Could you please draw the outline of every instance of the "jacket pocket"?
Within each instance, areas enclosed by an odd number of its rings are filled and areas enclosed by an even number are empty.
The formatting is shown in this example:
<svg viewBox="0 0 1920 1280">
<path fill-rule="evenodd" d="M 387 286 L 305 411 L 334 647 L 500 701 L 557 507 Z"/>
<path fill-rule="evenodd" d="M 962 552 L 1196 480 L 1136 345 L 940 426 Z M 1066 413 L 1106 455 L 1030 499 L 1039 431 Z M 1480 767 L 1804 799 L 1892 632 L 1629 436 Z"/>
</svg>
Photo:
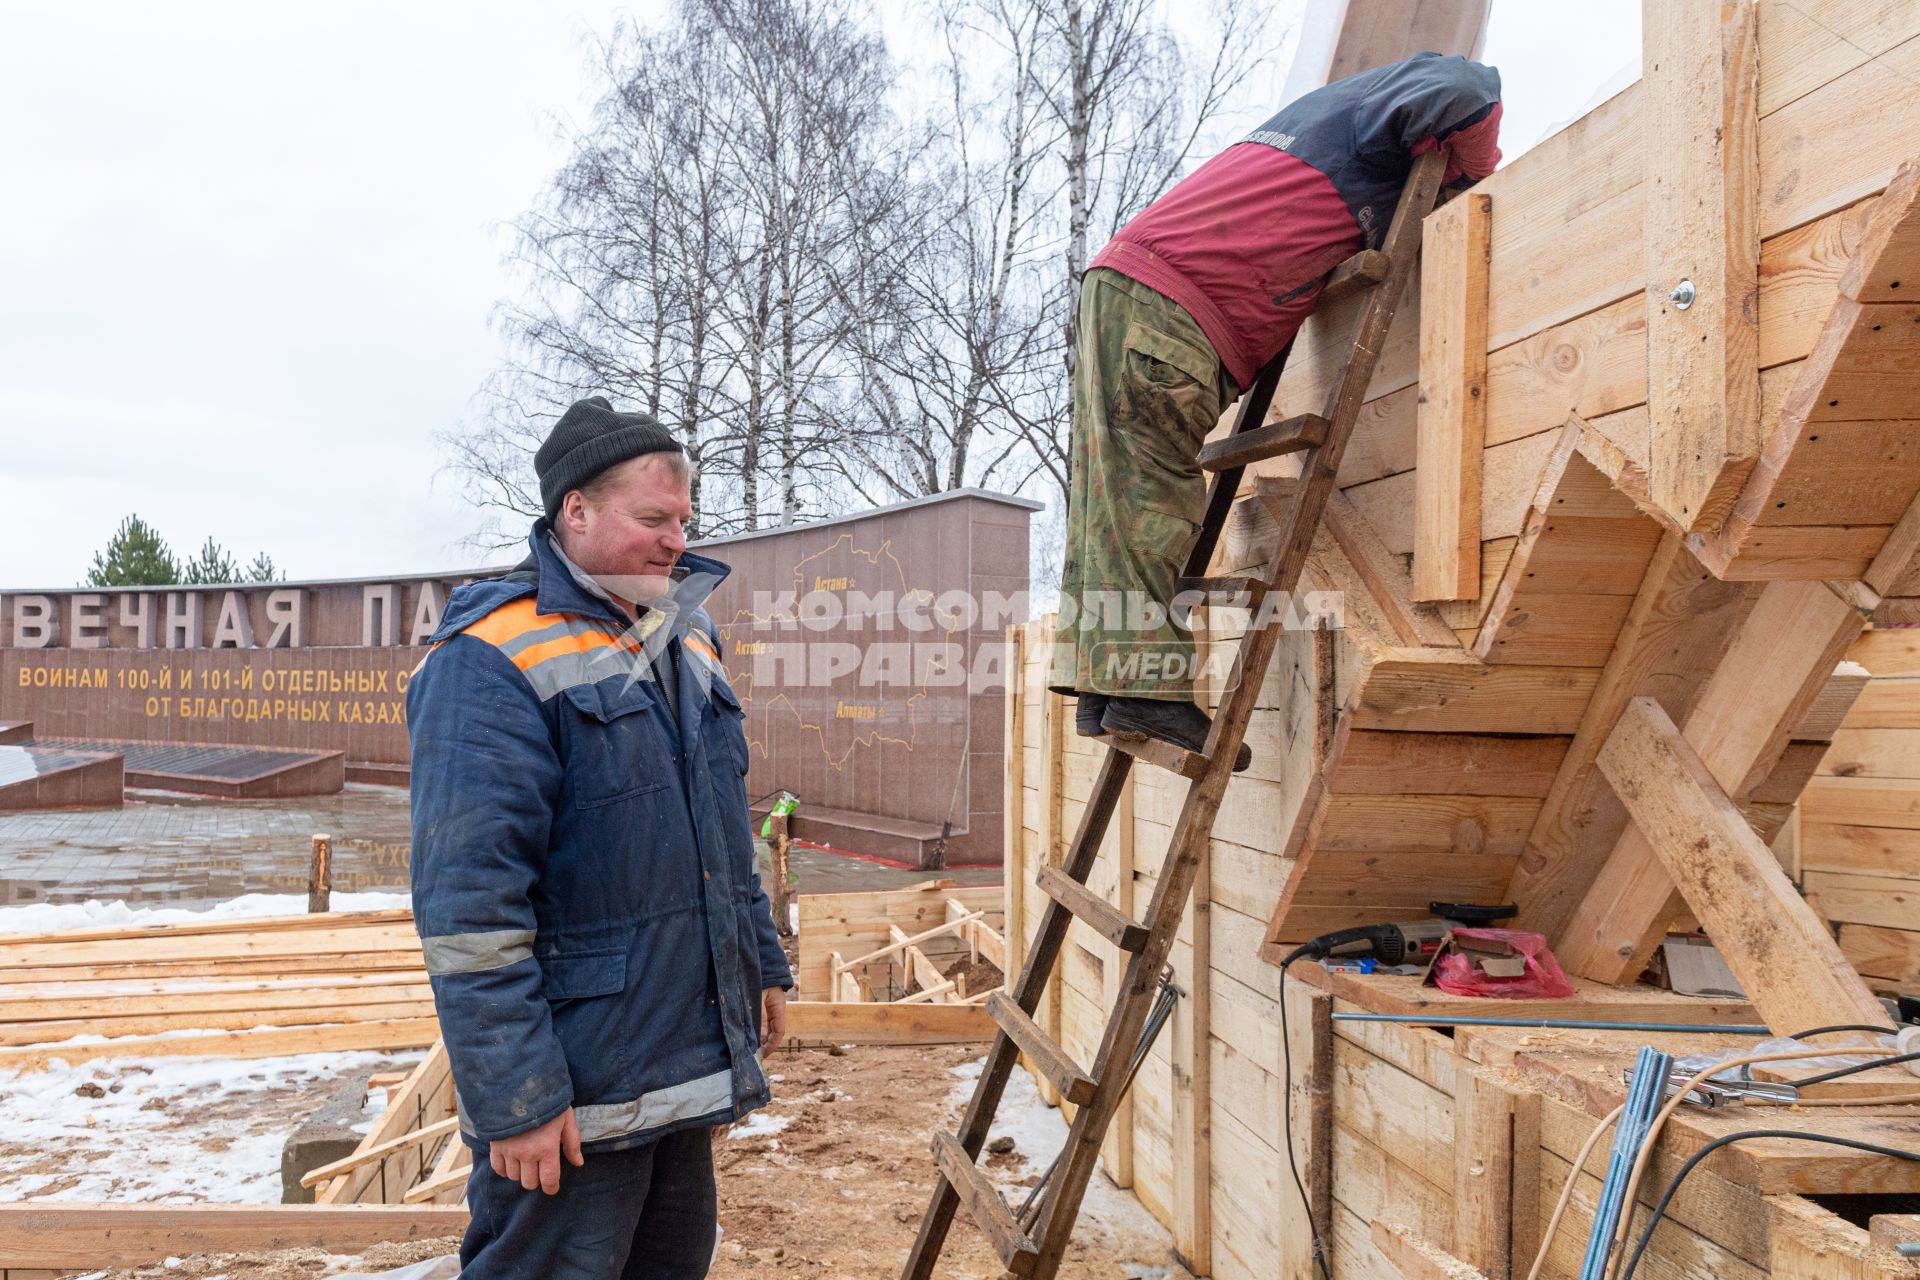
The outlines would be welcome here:
<svg viewBox="0 0 1920 1280">
<path fill-rule="evenodd" d="M 590 998 L 621 993 L 625 987 L 627 952 L 624 947 L 616 951 L 554 955 L 539 960 L 543 976 L 543 993 L 549 1001 Z"/>
<path fill-rule="evenodd" d="M 579 716 L 567 737 L 566 776 L 571 788 L 574 808 L 591 809 L 662 789 L 669 784 L 673 768 L 670 741 L 646 691 L 636 686 L 610 698 L 596 684 L 569 687 L 564 695 Z"/>
</svg>

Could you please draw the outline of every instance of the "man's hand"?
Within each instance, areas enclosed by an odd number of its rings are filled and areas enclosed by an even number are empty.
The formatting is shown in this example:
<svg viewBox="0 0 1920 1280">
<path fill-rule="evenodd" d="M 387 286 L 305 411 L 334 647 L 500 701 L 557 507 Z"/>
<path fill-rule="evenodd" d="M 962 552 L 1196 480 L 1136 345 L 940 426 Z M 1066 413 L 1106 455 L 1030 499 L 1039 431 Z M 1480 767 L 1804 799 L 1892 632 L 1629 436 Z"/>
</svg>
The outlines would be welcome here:
<svg viewBox="0 0 1920 1280">
<path fill-rule="evenodd" d="M 561 1156 L 576 1167 L 584 1165 L 579 1132 L 573 1109 L 569 1108 L 559 1116 L 533 1130 L 489 1143 L 490 1164 L 496 1174 L 517 1181 L 527 1190 L 539 1189 L 550 1195 L 556 1194 L 560 1186 Z"/>
<path fill-rule="evenodd" d="M 762 1057 L 778 1048 L 785 1041 L 787 1025 L 787 994 L 780 986 L 764 989 L 760 1037 Z"/>
</svg>

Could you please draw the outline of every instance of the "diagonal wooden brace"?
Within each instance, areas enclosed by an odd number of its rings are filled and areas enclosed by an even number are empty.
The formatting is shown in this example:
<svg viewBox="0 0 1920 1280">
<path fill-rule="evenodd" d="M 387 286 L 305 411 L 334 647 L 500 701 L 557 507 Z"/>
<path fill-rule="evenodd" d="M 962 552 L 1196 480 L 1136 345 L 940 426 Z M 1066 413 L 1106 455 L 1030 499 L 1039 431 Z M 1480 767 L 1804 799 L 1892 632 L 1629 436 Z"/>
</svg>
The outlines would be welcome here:
<svg viewBox="0 0 1920 1280">
<path fill-rule="evenodd" d="M 1883 1024 L 1887 1015 L 1850 964 L 1810 904 L 1805 901 L 1701 759 L 1653 698 L 1633 698 L 1599 756 L 1600 767 L 1766 1024 L 1781 1036 L 1835 1023 Z"/>
</svg>

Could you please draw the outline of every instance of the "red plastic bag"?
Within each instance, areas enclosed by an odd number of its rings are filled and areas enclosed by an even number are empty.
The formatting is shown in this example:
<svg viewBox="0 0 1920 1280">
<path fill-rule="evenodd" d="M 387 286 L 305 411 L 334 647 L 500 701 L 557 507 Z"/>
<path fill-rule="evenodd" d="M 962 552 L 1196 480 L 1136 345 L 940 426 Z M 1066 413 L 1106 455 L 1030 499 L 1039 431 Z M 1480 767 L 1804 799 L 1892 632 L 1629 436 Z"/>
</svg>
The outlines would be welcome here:
<svg viewBox="0 0 1920 1280">
<path fill-rule="evenodd" d="M 1453 930 L 1432 964 L 1427 980 L 1447 992 L 1458 995 L 1510 999 L 1541 998 L 1569 998 L 1575 989 L 1552 953 L 1543 934 L 1533 932 L 1485 928 L 1460 928 Z M 1474 943 L 1506 944 L 1524 960 L 1524 972 L 1508 977 L 1489 975 L 1476 961 Z M 1504 951 L 1496 945 L 1482 951 Z"/>
</svg>

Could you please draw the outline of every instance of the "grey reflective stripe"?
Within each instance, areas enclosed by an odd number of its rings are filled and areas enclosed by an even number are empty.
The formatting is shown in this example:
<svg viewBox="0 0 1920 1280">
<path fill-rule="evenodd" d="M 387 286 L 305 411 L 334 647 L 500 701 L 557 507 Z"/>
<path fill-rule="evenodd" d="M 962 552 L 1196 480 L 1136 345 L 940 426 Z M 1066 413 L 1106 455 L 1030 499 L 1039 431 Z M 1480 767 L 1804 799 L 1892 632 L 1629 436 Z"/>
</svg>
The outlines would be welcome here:
<svg viewBox="0 0 1920 1280">
<path fill-rule="evenodd" d="M 582 1142 L 608 1140 L 730 1109 L 733 1105 L 731 1069 L 651 1092 L 631 1101 L 575 1107 L 575 1113 Z"/>
<path fill-rule="evenodd" d="M 518 634 L 496 646 L 502 654 L 510 657 L 534 645 L 543 643 L 571 634 L 576 634 L 571 623 L 566 618 L 546 626 Z"/>
<path fill-rule="evenodd" d="M 723 1070 L 715 1074 L 654 1091 L 632 1101 L 574 1107 L 574 1111 L 582 1142 L 611 1140 L 733 1108 L 731 1070 Z M 463 1101 L 456 1092 L 456 1107 L 461 1130 L 469 1136 L 478 1137 Z"/>
<path fill-rule="evenodd" d="M 644 663 L 644 657 L 616 646 L 593 648 L 585 653 L 573 652 L 557 654 L 525 669 L 524 674 L 543 703 L 572 686 L 594 683 L 615 676 L 632 674 L 637 663 Z"/>
<path fill-rule="evenodd" d="M 421 943 L 427 970 L 433 976 L 487 971 L 507 966 L 531 957 L 535 931 L 530 929 L 515 929 L 421 937 Z"/>
</svg>

